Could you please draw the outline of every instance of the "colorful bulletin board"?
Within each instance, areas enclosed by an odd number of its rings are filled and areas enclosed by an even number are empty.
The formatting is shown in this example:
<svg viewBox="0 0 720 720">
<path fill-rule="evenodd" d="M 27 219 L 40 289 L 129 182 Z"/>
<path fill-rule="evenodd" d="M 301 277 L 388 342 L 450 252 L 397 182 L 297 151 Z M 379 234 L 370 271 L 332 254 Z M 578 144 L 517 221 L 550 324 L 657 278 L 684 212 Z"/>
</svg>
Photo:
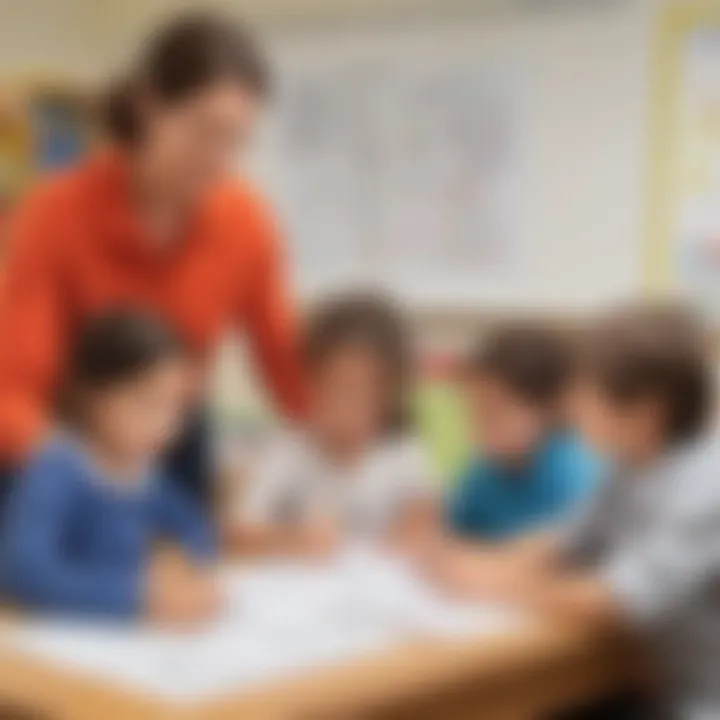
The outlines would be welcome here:
<svg viewBox="0 0 720 720">
<path fill-rule="evenodd" d="M 46 171 L 56 169 L 72 163 L 85 152 L 93 137 L 93 111 L 89 96 L 69 83 L 32 82 L 18 82 L 0 87 L 0 227 L 2 218 L 16 197 L 32 178 Z"/>
<path fill-rule="evenodd" d="M 677 291 L 696 302 L 713 320 L 720 321 L 720 1 L 674 2 L 666 7 L 658 25 L 655 48 L 655 72 L 652 103 L 648 183 L 646 279 L 651 292 Z"/>
</svg>

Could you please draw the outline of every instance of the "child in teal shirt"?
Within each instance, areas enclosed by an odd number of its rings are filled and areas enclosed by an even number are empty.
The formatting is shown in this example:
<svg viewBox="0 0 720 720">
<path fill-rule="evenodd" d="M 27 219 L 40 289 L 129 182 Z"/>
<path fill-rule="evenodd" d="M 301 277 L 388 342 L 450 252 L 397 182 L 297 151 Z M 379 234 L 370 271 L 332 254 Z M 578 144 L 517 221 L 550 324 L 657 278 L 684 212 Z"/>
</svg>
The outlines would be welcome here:
<svg viewBox="0 0 720 720">
<path fill-rule="evenodd" d="M 564 409 L 573 368 L 571 348 L 563 335 L 553 329 L 540 326 L 515 324 L 494 331 L 471 355 L 466 367 L 465 394 L 475 453 L 462 474 L 449 503 L 448 522 L 452 531 L 467 539 L 502 541 L 563 520 L 593 492 L 600 474 L 600 462 L 575 434 L 564 426 Z"/>
</svg>

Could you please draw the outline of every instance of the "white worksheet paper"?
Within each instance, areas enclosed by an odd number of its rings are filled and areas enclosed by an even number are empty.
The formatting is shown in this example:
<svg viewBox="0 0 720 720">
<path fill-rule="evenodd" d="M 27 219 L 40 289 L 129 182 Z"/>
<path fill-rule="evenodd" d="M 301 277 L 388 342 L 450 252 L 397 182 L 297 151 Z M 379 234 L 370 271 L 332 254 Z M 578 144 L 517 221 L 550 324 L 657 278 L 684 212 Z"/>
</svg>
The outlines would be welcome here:
<svg viewBox="0 0 720 720">
<path fill-rule="evenodd" d="M 278 679 L 306 669 L 361 657 L 419 637 L 434 637 L 459 641 L 513 629 L 522 620 L 510 611 L 495 607 L 459 604 L 443 597 L 423 582 L 404 561 L 363 548 L 351 548 L 325 564 L 277 561 L 227 571 L 223 577 L 225 607 L 222 617 L 209 626 L 193 632 L 163 632 L 139 626 L 114 626 L 46 619 L 26 621 L 11 631 L 8 641 L 19 651 L 102 680 L 175 701 L 192 701 L 229 691 L 240 692 L 258 683 Z"/>
</svg>

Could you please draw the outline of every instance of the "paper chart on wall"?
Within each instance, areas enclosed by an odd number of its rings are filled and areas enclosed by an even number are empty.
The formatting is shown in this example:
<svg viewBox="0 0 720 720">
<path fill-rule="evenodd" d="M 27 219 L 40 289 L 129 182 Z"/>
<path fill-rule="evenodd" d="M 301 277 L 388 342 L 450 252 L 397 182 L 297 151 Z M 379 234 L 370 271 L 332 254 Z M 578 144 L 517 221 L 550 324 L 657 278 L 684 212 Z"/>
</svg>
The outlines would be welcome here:
<svg viewBox="0 0 720 720">
<path fill-rule="evenodd" d="M 311 292 L 352 280 L 383 285 L 414 299 L 472 299 L 484 277 L 513 272 L 522 254 L 523 92 L 516 73 L 473 56 L 452 57 L 410 47 L 406 52 L 388 57 L 365 53 L 337 53 L 337 61 L 302 61 L 281 65 L 278 101 L 260 155 L 268 182 L 266 188 L 283 218 L 301 287 Z"/>
<path fill-rule="evenodd" d="M 672 281 L 716 322 L 720 321 L 720 27 L 701 27 L 685 35 L 680 49 L 676 103 L 671 109 L 673 133 L 670 144 L 663 149 L 673 157 L 669 207 L 670 215 L 669 255 Z"/>
</svg>

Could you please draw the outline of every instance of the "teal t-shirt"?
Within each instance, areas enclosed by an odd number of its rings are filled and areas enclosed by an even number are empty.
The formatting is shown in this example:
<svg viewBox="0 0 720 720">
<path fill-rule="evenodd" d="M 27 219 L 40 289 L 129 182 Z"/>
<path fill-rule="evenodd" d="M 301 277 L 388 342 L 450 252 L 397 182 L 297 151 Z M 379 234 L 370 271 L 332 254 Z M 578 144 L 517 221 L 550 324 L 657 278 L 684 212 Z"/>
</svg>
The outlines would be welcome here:
<svg viewBox="0 0 720 720">
<path fill-rule="evenodd" d="M 479 539 L 502 540 L 562 520 L 593 493 L 601 478 L 603 465 L 597 456 L 573 433 L 559 432 L 549 436 L 522 467 L 507 467 L 488 458 L 473 459 L 464 470 L 449 501 L 448 522 L 453 530 L 462 535 Z"/>
</svg>

